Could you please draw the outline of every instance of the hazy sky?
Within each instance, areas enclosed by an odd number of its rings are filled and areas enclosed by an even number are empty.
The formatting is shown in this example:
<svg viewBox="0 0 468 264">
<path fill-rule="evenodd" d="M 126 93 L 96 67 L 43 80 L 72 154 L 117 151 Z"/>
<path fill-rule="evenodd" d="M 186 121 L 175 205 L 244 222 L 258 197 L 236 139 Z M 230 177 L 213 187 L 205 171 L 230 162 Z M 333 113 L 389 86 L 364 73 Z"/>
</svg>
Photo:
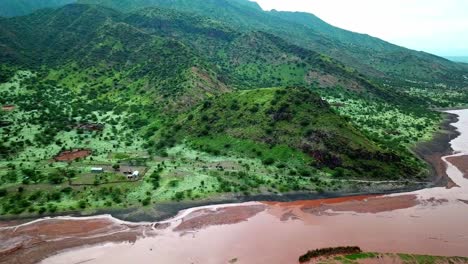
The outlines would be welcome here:
<svg viewBox="0 0 468 264">
<path fill-rule="evenodd" d="M 421 50 L 444 56 L 468 56 L 468 0 L 256 0 L 265 10 L 300 11 L 312 13 L 331 24 L 345 29 L 361 33 L 365 33 L 411 49 Z"/>
</svg>

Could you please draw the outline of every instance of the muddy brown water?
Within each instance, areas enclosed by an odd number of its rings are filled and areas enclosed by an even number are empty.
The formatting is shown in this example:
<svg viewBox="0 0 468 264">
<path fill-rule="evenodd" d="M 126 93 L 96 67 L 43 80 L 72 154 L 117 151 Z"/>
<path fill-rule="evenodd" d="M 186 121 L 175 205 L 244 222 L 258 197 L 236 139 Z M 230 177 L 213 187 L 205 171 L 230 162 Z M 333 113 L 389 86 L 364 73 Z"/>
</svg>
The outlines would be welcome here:
<svg viewBox="0 0 468 264">
<path fill-rule="evenodd" d="M 14 263 L 11 256 L 20 255 L 30 263 L 39 262 L 45 264 L 72 263 L 103 264 L 144 263 L 297 263 L 298 257 L 310 249 L 334 246 L 358 246 L 366 251 L 439 255 L 446 256 L 468 256 L 468 203 L 468 181 L 460 170 L 447 160 L 467 160 L 468 152 L 468 110 L 451 111 L 461 117 L 455 125 L 462 135 L 450 142 L 456 154 L 442 158 L 447 164 L 447 175 L 459 186 L 452 188 L 438 187 L 413 192 L 379 196 L 371 195 L 285 203 L 273 202 L 256 202 L 198 207 L 182 211 L 175 217 L 158 223 L 128 223 L 105 216 L 83 219 L 65 218 L 47 219 L 16 226 L 0 227 L 0 243 L 16 243 L 21 245 L 21 237 L 30 235 L 29 239 L 41 239 L 53 245 L 59 241 L 68 242 L 70 246 L 46 246 L 42 244 L 24 243 L 24 247 L 0 257 L 0 262 Z M 59 220 L 63 221 L 58 226 L 62 232 L 53 231 L 49 228 L 40 228 Z M 76 220 L 83 225 L 95 226 L 89 233 L 77 227 Z M 41 247 L 42 254 L 32 256 L 27 249 Z M 1 234 L 8 234 L 8 240 L 3 239 Z M 67 220 L 70 224 L 70 231 L 66 225 Z M 82 243 L 71 243 L 82 239 Z"/>
</svg>

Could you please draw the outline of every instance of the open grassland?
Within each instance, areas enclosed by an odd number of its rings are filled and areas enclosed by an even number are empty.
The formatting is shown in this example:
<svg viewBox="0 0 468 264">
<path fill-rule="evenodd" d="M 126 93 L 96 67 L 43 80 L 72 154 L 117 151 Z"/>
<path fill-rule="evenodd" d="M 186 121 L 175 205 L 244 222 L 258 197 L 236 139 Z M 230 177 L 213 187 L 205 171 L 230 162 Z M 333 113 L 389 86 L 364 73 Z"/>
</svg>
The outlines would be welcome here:
<svg viewBox="0 0 468 264">
<path fill-rule="evenodd" d="M 177 145 L 168 149 L 160 155 L 148 153 L 143 146 L 144 140 L 132 125 L 132 114 L 125 111 L 119 111 L 96 98 L 91 98 L 80 89 L 69 89 L 52 80 L 57 73 L 51 73 L 45 82 L 38 82 L 36 75 L 26 71 L 20 71 L 7 83 L 0 84 L 1 105 L 14 105 L 14 110 L 2 111 L 1 119 L 9 124 L 0 129 L 2 140 L 2 159 L 0 163 L 0 173 L 2 214 L 40 214 L 67 211 L 92 211 L 99 208 L 121 208 L 146 205 L 156 202 L 206 198 L 224 193 L 252 194 L 265 192 L 274 193 L 302 190 L 322 192 L 327 189 L 339 190 L 341 183 L 331 179 L 330 173 L 317 171 L 312 178 L 309 171 L 289 168 L 305 168 L 312 159 L 308 156 L 285 146 L 277 146 L 272 149 L 267 146 L 232 138 L 228 142 L 232 151 L 219 153 L 210 149 L 225 148 L 226 141 L 221 138 L 194 138 L 190 143 Z M 139 178 L 130 180 L 123 174 L 123 170 L 132 171 L 138 170 L 142 173 Z M 104 168 L 105 172 L 97 174 L 91 172 L 92 167 Z M 275 165 L 267 163 L 264 159 L 284 161 Z M 63 84 L 69 80 L 60 80 Z M 78 155 L 81 149 L 84 155 Z"/>
<path fill-rule="evenodd" d="M 437 116 L 418 116 L 399 111 L 380 103 L 371 104 L 357 99 L 342 100 L 338 97 L 329 96 L 325 98 L 335 110 L 330 109 L 328 103 L 305 88 L 269 88 L 239 91 L 209 98 L 190 111 L 162 118 L 160 112 L 148 110 L 149 104 L 148 98 L 123 89 L 117 91 L 104 89 L 122 77 L 117 73 L 106 79 L 92 69 L 85 73 L 78 71 L 68 75 L 62 70 L 50 70 L 45 74 L 19 70 L 8 82 L 0 84 L 0 104 L 7 107 L 0 112 L 0 136 L 2 140 L 0 147 L 0 206 L 2 215 L 23 215 L 52 214 L 62 212 L 82 212 L 91 213 L 99 209 L 149 206 L 158 202 L 208 199 L 225 195 L 277 194 L 302 191 L 310 193 L 337 192 L 357 192 L 389 180 L 403 183 L 424 180 L 424 167 L 414 158 L 398 154 L 395 149 L 369 140 L 364 134 L 374 135 L 381 142 L 404 142 L 408 147 L 419 138 L 429 138 Z M 380 112 L 367 127 L 365 117 L 378 108 Z M 140 177 L 129 179 L 127 173 L 139 171 Z M 92 168 L 103 168 L 103 173 L 92 172 Z M 403 131 L 400 133 L 387 133 L 390 129 Z"/>
</svg>

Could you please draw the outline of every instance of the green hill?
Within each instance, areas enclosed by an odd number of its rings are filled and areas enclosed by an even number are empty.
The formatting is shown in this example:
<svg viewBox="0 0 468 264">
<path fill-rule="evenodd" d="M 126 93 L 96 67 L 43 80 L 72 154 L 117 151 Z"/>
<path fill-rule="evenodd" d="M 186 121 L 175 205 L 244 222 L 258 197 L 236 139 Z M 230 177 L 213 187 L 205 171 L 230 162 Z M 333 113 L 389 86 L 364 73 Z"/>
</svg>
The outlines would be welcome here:
<svg viewBox="0 0 468 264">
<path fill-rule="evenodd" d="M 170 130 L 164 130 L 160 133 L 159 148 L 166 142 L 184 142 L 198 149 L 223 155 L 233 154 L 239 156 L 258 157 L 268 164 L 285 165 L 293 170 L 307 171 L 312 175 L 314 171 L 325 168 L 334 169 L 340 168 L 338 173 L 352 177 L 362 177 L 372 171 L 370 178 L 405 178 L 405 175 L 418 175 L 417 165 L 405 163 L 397 154 L 384 150 L 366 137 L 344 119 L 333 112 L 325 101 L 321 100 L 317 95 L 304 88 L 264 88 L 225 94 L 206 101 L 200 106 L 177 120 Z M 298 152 L 306 155 L 306 160 L 301 164 L 287 154 Z M 278 147 L 283 147 L 290 150 L 284 153 L 270 150 Z"/>
<path fill-rule="evenodd" d="M 73 4 L 53 9 L 44 9 L 25 16 L 0 19 L 0 139 L 0 203 L 3 214 L 29 214 L 114 207 L 118 208 L 133 207 L 171 200 L 210 198 L 227 194 L 234 195 L 287 193 L 291 191 L 345 193 L 386 191 L 411 186 L 427 179 L 427 167 L 409 150 L 417 141 L 430 139 L 440 122 L 440 115 L 428 108 L 466 104 L 468 96 L 457 77 L 462 65 L 405 50 L 408 60 L 392 64 L 398 58 L 388 54 L 389 49 L 400 53 L 401 48 L 364 36 L 333 28 L 311 15 L 262 11 L 255 3 L 241 0 L 220 0 L 194 1 L 133 0 L 100 2 L 107 5 Z M 435 84 L 423 81 L 408 81 L 405 75 L 392 75 L 396 67 L 417 70 L 423 60 L 432 63 L 431 76 L 453 76 Z M 367 64 L 367 56 L 383 58 L 390 64 L 388 73 Z M 125 172 L 139 170 L 142 177 L 136 180 L 128 179 Z M 90 170 L 101 166 L 106 172 L 98 176 Z M 299 24 L 317 23 L 316 30 Z"/>
</svg>

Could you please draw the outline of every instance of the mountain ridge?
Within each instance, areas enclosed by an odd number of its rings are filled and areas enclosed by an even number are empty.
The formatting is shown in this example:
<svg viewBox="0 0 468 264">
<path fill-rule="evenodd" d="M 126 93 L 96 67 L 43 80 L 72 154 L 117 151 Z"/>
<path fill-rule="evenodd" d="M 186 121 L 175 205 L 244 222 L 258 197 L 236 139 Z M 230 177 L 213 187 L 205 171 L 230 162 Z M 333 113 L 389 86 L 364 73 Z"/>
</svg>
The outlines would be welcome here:
<svg viewBox="0 0 468 264">
<path fill-rule="evenodd" d="M 411 81 L 446 83 L 453 86 L 465 86 L 467 81 L 462 76 L 468 69 L 465 65 L 460 65 L 434 55 L 423 52 L 413 51 L 364 34 L 360 34 L 344 30 L 330 25 L 312 14 L 301 12 L 263 11 L 257 3 L 246 0 L 199 0 L 193 1 L 179 0 L 175 1 L 161 0 L 128 0 L 124 1 L 106 0 L 77 0 L 76 3 L 97 4 L 113 8 L 125 12 L 134 11 L 146 7 L 162 7 L 197 14 L 226 22 L 238 30 L 248 29 L 269 32 L 277 35 L 297 45 L 322 53 L 339 60 L 347 65 L 352 66 L 361 72 L 374 78 L 398 79 L 401 75 Z M 413 68 L 411 71 L 403 70 L 409 67 Z M 427 68 L 431 68 L 430 72 Z"/>
</svg>

